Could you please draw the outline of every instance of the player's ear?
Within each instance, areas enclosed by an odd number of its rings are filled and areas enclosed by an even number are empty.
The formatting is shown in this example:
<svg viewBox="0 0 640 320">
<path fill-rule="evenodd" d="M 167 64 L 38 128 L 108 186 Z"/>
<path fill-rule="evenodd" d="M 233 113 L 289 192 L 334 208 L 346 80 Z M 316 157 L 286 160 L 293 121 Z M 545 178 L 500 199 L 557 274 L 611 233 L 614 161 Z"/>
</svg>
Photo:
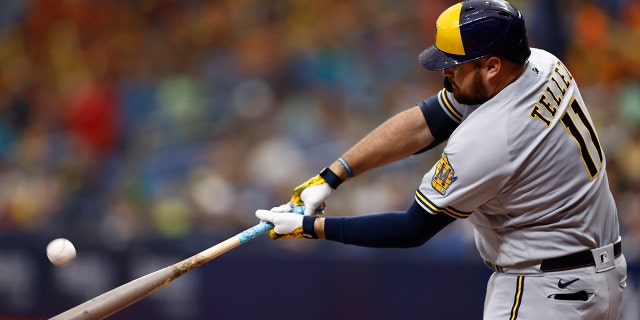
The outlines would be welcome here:
<svg viewBox="0 0 640 320">
<path fill-rule="evenodd" d="M 487 83 L 493 83 L 502 77 L 501 72 L 503 65 L 501 58 L 494 56 L 486 58 L 482 62 L 483 77 Z"/>
<path fill-rule="evenodd" d="M 502 66 L 502 62 L 501 58 L 494 56 L 487 58 L 485 62 L 485 68 L 489 76 L 494 76 L 500 72 Z"/>
</svg>

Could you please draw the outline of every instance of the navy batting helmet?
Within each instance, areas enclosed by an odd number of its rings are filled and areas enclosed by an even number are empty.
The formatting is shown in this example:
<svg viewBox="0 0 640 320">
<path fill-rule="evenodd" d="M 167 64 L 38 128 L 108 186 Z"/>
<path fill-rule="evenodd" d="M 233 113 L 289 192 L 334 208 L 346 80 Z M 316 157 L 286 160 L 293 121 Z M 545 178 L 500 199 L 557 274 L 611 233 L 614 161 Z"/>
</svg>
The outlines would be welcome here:
<svg viewBox="0 0 640 320">
<path fill-rule="evenodd" d="M 526 61 L 531 53 L 528 42 L 524 18 L 518 10 L 506 1 L 498 0 L 467 0 L 451 6 L 440 15 L 436 22 L 436 29 L 435 44 L 424 50 L 419 57 L 420 64 L 427 69 L 434 70 L 441 70 L 489 56 L 500 56 L 517 63 L 522 63 Z"/>
</svg>

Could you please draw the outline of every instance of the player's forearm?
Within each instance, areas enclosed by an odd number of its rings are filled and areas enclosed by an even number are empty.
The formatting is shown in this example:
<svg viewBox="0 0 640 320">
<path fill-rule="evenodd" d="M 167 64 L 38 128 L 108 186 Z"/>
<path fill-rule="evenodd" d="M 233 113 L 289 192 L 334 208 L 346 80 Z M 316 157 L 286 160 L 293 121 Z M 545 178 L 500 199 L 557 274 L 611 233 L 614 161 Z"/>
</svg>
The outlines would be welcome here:
<svg viewBox="0 0 640 320">
<path fill-rule="evenodd" d="M 389 119 L 371 132 L 341 156 L 346 161 L 355 175 L 358 175 L 381 166 L 403 159 L 415 153 L 431 143 L 434 139 L 427 125 L 423 115 L 419 107 L 414 107 L 398 114 Z M 340 162 L 336 161 L 329 168 L 345 181 L 349 177 L 344 167 Z"/>
<path fill-rule="evenodd" d="M 406 212 L 390 212 L 347 217 L 316 217 L 313 224 L 313 231 L 318 238 L 366 247 L 393 247 L 397 248 L 418 246 L 423 244 L 456 219 L 442 213 L 434 215 L 427 212 L 415 201 Z"/>
</svg>

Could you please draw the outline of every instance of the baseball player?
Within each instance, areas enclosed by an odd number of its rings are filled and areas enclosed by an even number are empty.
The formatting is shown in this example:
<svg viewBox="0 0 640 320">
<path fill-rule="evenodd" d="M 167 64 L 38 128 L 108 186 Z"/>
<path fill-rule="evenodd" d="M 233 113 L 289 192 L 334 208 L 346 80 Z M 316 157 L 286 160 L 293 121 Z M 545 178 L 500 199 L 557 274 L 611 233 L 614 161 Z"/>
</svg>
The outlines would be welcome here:
<svg viewBox="0 0 640 320">
<path fill-rule="evenodd" d="M 561 60 L 546 51 L 529 47 L 524 19 L 520 12 L 507 2 L 498 0 L 469 0 L 451 6 L 437 18 L 435 43 L 420 54 L 419 61 L 427 70 L 441 70 L 444 80 L 444 90 L 387 120 L 317 175 L 295 188 L 290 203 L 268 210 L 257 210 L 256 217 L 274 223 L 271 238 L 319 238 L 366 247 L 411 247 L 421 245 L 453 221 L 466 218 L 474 226 L 477 249 L 485 262 L 494 272 L 488 281 L 484 312 L 484 319 L 618 319 L 626 283 L 626 262 L 622 253 L 617 211 L 607 180 L 605 155 L 575 79 Z M 406 211 L 342 217 L 322 217 L 314 214 L 341 183 L 372 169 L 429 149 L 448 139 L 440 159 L 424 176 L 415 194 L 415 200 Z M 304 216 L 291 212 L 295 206 L 304 206 Z"/>
</svg>

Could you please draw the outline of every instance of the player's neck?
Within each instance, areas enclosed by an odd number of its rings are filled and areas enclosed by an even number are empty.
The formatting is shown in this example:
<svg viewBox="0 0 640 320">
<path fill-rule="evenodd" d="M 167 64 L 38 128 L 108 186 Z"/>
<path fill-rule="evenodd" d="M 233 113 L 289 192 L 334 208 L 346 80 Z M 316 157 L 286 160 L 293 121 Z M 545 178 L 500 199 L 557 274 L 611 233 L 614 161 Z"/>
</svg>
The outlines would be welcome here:
<svg viewBox="0 0 640 320">
<path fill-rule="evenodd" d="M 501 75 L 495 78 L 495 88 L 491 97 L 495 96 L 495 95 L 501 91 L 509 85 L 517 80 L 524 71 L 528 62 L 517 64 L 509 61 L 505 59 L 503 62 Z"/>
</svg>

